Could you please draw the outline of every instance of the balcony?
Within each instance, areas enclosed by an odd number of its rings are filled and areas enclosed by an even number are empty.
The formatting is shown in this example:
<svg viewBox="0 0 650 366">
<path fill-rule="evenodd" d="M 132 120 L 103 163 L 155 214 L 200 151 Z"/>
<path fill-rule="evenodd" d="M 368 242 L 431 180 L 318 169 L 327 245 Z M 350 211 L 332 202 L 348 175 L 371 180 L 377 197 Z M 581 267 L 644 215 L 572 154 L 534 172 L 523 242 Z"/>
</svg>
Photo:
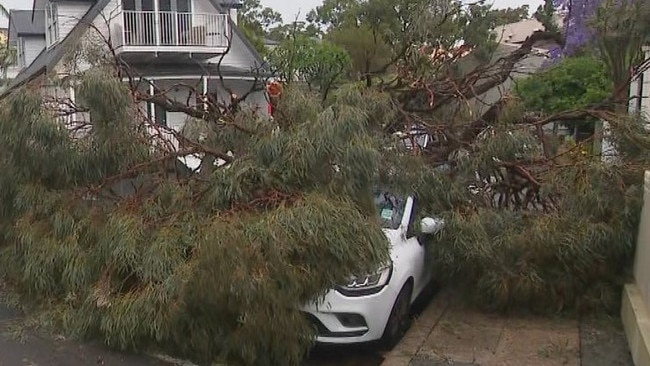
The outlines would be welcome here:
<svg viewBox="0 0 650 366">
<path fill-rule="evenodd" d="M 230 35 L 229 23 L 227 14 L 204 13 L 187 13 L 168 11 L 122 11 L 121 21 L 112 28 L 115 52 L 128 60 L 146 62 L 153 58 L 164 58 L 174 61 L 190 58 L 195 59 L 206 59 L 214 57 L 226 51 Z"/>
</svg>

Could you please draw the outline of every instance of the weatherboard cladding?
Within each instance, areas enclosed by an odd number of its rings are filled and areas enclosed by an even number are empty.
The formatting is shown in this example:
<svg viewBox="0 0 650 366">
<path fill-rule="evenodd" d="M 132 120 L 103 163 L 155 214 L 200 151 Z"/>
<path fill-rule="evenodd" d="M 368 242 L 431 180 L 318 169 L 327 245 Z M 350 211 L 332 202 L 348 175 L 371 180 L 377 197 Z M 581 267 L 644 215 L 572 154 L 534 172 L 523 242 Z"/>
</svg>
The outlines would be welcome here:
<svg viewBox="0 0 650 366">
<path fill-rule="evenodd" d="M 217 66 L 217 64 L 196 64 L 186 63 L 178 64 L 174 63 L 164 64 L 150 64 L 132 64 L 128 66 L 133 68 L 141 75 L 145 75 L 149 77 L 166 77 L 196 75 L 203 75 L 215 77 L 220 74 L 232 77 L 252 77 L 259 76 L 260 80 L 271 75 L 260 71 L 259 75 L 253 73 L 248 69 L 226 65 Z"/>
<path fill-rule="evenodd" d="M 0 97 L 4 97 L 16 88 L 34 79 L 38 76 L 46 72 L 55 68 L 70 48 L 74 47 L 77 42 L 85 33 L 93 22 L 111 0 L 88 0 L 85 2 L 92 2 L 96 1 L 85 14 L 78 23 L 60 42 L 50 48 L 44 49 L 28 67 L 22 70 L 10 84 Z M 238 37 L 255 58 L 256 64 L 261 67 L 266 65 L 261 56 L 250 42 L 243 34 L 231 18 L 228 18 L 233 34 Z M 223 9 L 218 0 L 208 0 L 218 11 L 223 12 Z M 38 10 L 34 10 L 34 16 L 36 17 Z M 33 11 L 29 11 L 30 15 Z"/>
</svg>

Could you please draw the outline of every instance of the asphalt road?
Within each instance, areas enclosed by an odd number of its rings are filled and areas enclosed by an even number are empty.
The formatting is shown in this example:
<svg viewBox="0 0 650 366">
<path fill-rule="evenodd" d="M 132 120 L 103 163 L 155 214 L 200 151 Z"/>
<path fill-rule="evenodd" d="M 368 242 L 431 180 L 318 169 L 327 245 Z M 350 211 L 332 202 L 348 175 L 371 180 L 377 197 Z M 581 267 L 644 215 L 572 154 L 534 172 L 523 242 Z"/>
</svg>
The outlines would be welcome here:
<svg viewBox="0 0 650 366">
<path fill-rule="evenodd" d="M 94 365 L 117 366 L 167 366 L 171 364 L 145 356 L 124 354 L 106 350 L 103 346 L 95 344 L 81 344 L 64 340 L 49 339 L 33 334 L 28 334 L 20 340 L 8 333 L 12 322 L 20 316 L 16 312 L 0 303 L 0 366 L 85 366 Z"/>
<path fill-rule="evenodd" d="M 143 355 L 128 354 L 112 351 L 97 343 L 83 343 L 41 336 L 35 333 L 22 334 L 19 340 L 12 332 L 16 322 L 21 317 L 19 313 L 0 302 L 0 366 L 90 366 L 94 365 L 113 366 L 183 366 L 188 364 L 173 362 L 167 362 Z M 313 350 L 308 360 L 306 360 L 304 366 L 379 366 L 383 359 L 377 347 L 372 345 L 360 346 L 320 347 Z M 0 287 L 0 301 L 2 291 Z"/>
<path fill-rule="evenodd" d="M 64 340 L 56 340 L 30 334 L 20 340 L 8 333 L 10 322 L 16 319 L 17 314 L 7 307 L 0 305 L 0 366 L 90 366 L 94 365 L 113 366 L 170 366 L 179 364 L 166 362 L 142 355 L 131 355 L 108 350 L 101 345 L 90 343 L 81 343 Z M 315 349 L 304 365 L 309 366 L 379 366 L 383 359 L 377 349 L 372 347 L 328 347 Z"/>
<path fill-rule="evenodd" d="M 28 334 L 18 339 L 10 333 L 11 325 L 21 315 L 0 303 L 0 366 L 90 366 L 94 365 L 113 366 L 170 366 L 179 364 L 166 362 L 146 356 L 126 354 L 108 350 L 99 344 L 74 342 L 61 339 L 59 340 L 43 337 L 36 334 Z M 383 359 L 376 347 L 368 346 L 356 347 L 319 347 L 314 350 L 309 358 L 305 363 L 305 366 L 379 366 Z"/>
<path fill-rule="evenodd" d="M 379 366 L 382 362 L 384 358 L 378 348 L 372 345 L 365 346 L 352 346 L 330 347 L 318 347 L 313 350 L 309 358 L 303 366 Z"/>
</svg>

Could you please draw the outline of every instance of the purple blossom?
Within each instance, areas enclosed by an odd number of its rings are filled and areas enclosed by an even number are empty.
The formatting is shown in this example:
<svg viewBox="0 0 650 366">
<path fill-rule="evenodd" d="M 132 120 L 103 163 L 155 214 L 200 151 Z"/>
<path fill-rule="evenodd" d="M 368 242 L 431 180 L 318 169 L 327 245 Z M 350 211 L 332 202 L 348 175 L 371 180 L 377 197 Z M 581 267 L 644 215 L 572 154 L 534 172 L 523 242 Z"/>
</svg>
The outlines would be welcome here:
<svg viewBox="0 0 650 366">
<path fill-rule="evenodd" d="M 543 68 L 550 66 L 556 62 L 561 58 L 563 54 L 563 50 L 561 47 L 557 46 L 550 49 L 549 49 L 547 61 L 546 59 L 542 65 Z"/>
<path fill-rule="evenodd" d="M 561 54 L 563 56 L 568 56 L 573 54 L 591 41 L 596 33 L 592 30 L 589 24 L 590 20 L 595 16 L 596 11 L 603 0 L 552 0 L 558 14 L 567 14 L 564 20 L 565 44 Z"/>
</svg>

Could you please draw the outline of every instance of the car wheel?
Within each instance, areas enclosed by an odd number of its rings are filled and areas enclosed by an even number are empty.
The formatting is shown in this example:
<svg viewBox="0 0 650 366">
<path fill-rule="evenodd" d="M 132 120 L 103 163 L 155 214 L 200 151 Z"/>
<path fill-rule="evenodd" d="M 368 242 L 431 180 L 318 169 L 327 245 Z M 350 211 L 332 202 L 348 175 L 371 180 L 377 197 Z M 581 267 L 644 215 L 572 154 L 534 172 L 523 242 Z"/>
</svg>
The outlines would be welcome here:
<svg viewBox="0 0 650 366">
<path fill-rule="evenodd" d="M 409 328 L 411 323 L 410 308 L 410 303 L 412 292 L 412 284 L 408 281 L 403 287 L 397 297 L 392 309 L 382 337 L 382 345 L 389 350 L 396 346 L 406 333 Z"/>
</svg>

